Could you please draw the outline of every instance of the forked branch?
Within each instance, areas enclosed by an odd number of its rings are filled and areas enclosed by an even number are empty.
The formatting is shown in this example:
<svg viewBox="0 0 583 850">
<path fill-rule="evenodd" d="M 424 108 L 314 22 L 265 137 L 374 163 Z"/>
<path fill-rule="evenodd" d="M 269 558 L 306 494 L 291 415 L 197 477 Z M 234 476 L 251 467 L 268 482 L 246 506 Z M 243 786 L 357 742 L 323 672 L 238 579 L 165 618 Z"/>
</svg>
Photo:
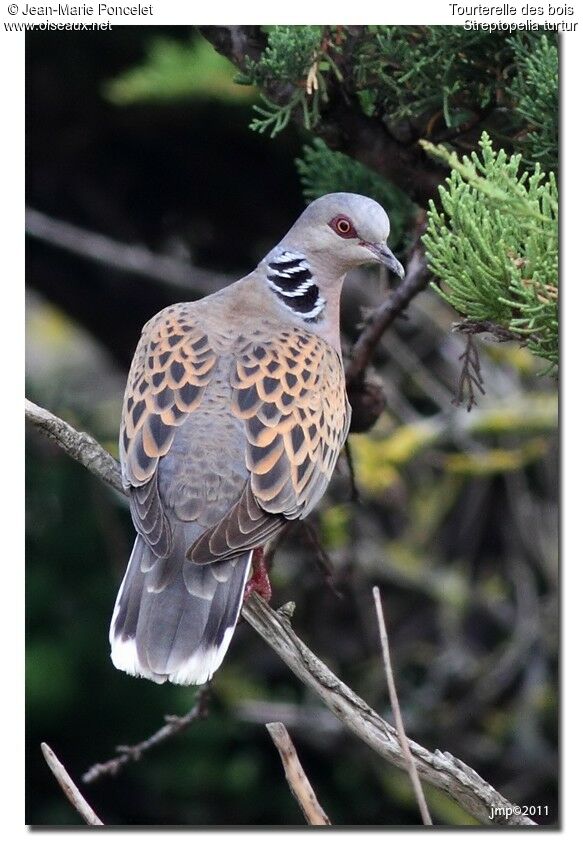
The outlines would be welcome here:
<svg viewBox="0 0 583 850">
<path fill-rule="evenodd" d="M 105 776 L 115 776 L 126 764 L 140 760 L 145 752 L 159 745 L 171 737 L 191 726 L 194 722 L 206 716 L 208 686 L 202 686 L 198 693 L 195 704 L 192 709 L 184 715 L 169 715 L 165 717 L 165 724 L 148 738 L 134 745 L 120 745 L 116 748 L 119 755 L 103 763 L 96 763 L 83 774 L 82 780 L 85 784 L 89 784 Z"/>
</svg>

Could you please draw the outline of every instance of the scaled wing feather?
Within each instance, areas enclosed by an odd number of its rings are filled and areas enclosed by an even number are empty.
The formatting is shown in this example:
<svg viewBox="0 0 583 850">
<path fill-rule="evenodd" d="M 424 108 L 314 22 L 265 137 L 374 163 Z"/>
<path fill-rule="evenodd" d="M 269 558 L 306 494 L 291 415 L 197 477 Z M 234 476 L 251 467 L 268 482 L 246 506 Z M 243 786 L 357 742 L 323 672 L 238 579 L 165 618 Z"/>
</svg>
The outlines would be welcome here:
<svg viewBox="0 0 583 850">
<path fill-rule="evenodd" d="M 177 304 L 163 310 L 145 325 L 131 367 L 124 399 L 122 426 L 120 434 L 120 455 L 124 484 L 129 491 L 132 515 L 137 528 L 147 541 L 154 554 L 163 557 L 169 553 L 171 545 L 171 533 L 159 496 L 157 482 L 158 461 L 169 452 L 178 426 L 201 404 L 205 389 L 210 381 L 217 357 L 210 344 L 208 337 L 193 319 L 191 305 Z"/>
<path fill-rule="evenodd" d="M 240 499 L 220 522 L 200 537 L 189 550 L 188 557 L 197 563 L 205 563 L 264 544 L 287 520 L 306 517 L 318 502 L 327 486 L 348 431 L 350 410 L 345 394 L 343 369 L 339 356 L 324 340 L 303 330 L 292 328 L 283 330 L 271 341 L 251 341 L 239 351 L 233 366 L 231 382 L 234 391 L 231 408 L 233 415 L 244 421 L 246 437 L 246 464 L 251 477 Z"/>
</svg>

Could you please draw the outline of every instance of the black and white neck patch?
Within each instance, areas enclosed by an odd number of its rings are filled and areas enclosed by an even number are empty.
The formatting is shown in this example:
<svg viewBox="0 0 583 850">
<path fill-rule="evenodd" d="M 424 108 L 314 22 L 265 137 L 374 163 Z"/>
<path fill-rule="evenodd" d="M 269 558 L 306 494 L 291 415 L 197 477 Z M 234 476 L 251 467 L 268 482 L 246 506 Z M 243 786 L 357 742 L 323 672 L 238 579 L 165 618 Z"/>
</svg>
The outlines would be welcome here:
<svg viewBox="0 0 583 850">
<path fill-rule="evenodd" d="M 318 321 L 326 304 L 315 281 L 306 259 L 301 255 L 288 251 L 284 251 L 269 261 L 268 266 L 270 272 L 267 276 L 270 288 L 277 295 L 287 308 L 306 321 L 313 322 Z"/>
</svg>

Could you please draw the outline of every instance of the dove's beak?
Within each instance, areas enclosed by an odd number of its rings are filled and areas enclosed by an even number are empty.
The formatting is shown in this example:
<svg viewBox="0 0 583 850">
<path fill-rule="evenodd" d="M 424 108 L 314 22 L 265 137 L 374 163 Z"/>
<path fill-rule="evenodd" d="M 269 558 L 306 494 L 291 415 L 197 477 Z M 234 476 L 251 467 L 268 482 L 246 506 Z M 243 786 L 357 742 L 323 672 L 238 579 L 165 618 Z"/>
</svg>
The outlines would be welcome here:
<svg viewBox="0 0 583 850">
<path fill-rule="evenodd" d="M 404 268 L 387 246 L 385 243 L 365 243 L 367 248 L 371 251 L 380 263 L 384 265 L 395 274 L 402 279 L 405 275 Z"/>
</svg>

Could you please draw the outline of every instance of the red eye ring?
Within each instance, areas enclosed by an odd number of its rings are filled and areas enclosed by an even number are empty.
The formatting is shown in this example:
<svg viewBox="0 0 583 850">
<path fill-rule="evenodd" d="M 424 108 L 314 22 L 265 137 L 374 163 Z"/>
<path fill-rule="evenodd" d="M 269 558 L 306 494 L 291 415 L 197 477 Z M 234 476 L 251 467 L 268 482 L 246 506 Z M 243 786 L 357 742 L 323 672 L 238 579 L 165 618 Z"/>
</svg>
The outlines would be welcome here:
<svg viewBox="0 0 583 850">
<path fill-rule="evenodd" d="M 329 222 L 329 226 L 341 237 L 346 239 L 358 237 L 356 231 L 350 219 L 344 215 L 337 216 Z"/>
</svg>

